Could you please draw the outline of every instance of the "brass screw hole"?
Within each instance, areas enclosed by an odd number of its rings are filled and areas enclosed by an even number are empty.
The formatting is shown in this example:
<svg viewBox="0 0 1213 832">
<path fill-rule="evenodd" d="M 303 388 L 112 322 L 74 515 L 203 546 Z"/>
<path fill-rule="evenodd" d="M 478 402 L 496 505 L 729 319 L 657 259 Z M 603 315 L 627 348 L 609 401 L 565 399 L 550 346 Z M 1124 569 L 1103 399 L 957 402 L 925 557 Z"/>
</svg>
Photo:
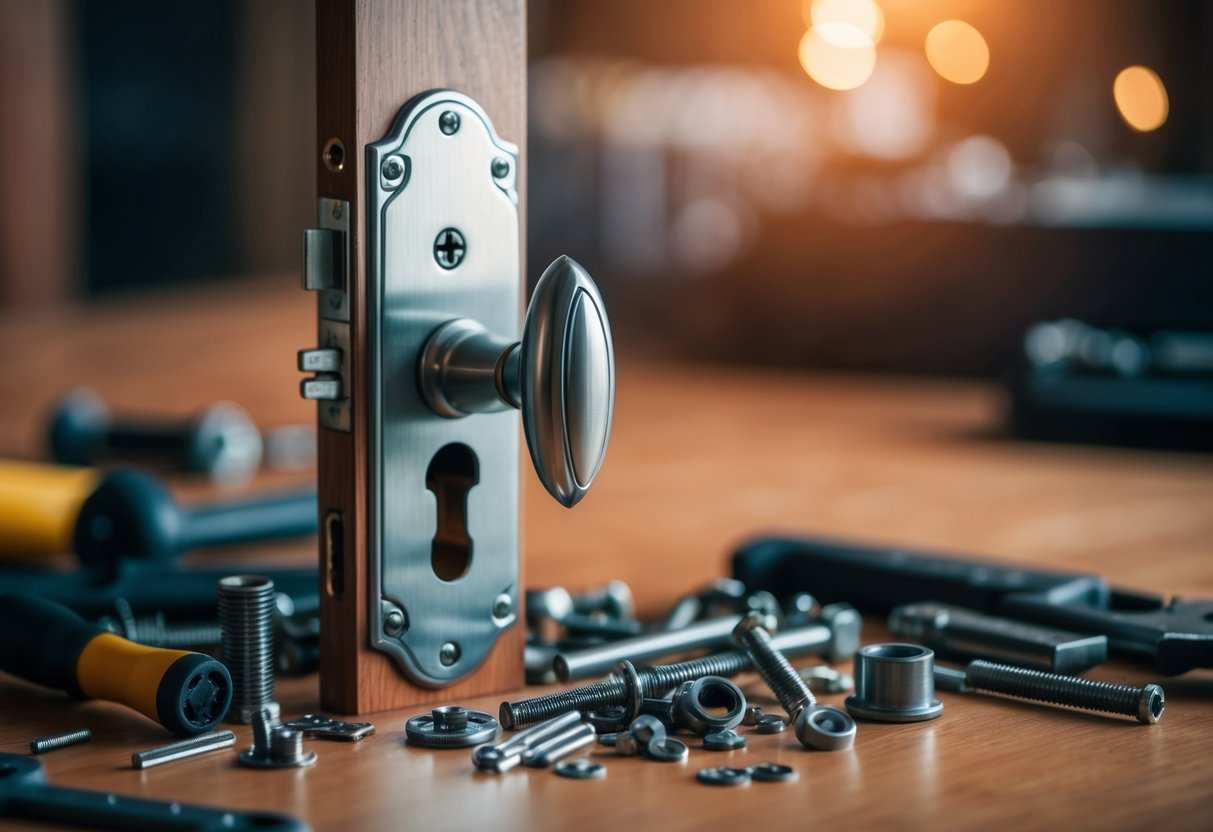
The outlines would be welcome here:
<svg viewBox="0 0 1213 832">
<path fill-rule="evenodd" d="M 326 167 L 330 172 L 337 173 L 344 169 L 345 155 L 344 145 L 338 138 L 334 137 L 329 139 L 325 144 L 322 153 L 322 159 Z"/>
</svg>

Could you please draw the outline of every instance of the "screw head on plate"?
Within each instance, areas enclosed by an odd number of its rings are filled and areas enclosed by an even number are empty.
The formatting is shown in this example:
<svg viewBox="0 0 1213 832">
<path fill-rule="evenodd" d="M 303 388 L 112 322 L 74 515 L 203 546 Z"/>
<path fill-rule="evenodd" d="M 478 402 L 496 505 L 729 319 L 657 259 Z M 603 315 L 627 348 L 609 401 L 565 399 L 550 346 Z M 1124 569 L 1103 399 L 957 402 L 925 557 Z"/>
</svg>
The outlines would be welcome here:
<svg viewBox="0 0 1213 832">
<path fill-rule="evenodd" d="M 506 618 L 512 613 L 513 607 L 511 597 L 506 593 L 502 593 L 495 599 L 492 610 L 493 617 L 497 619 L 502 619 Z"/>
<path fill-rule="evenodd" d="M 461 264 L 467 253 L 467 243 L 463 234 L 457 228 L 449 227 L 439 232 L 434 242 L 433 251 L 435 259 L 439 266 L 447 270 L 452 270 Z"/>
<path fill-rule="evenodd" d="M 505 177 L 509 174 L 511 167 L 510 163 L 506 158 L 498 156 L 493 159 L 491 165 L 491 172 L 493 177 L 497 179 L 501 179 Z"/>
<path fill-rule="evenodd" d="M 453 135 L 459 130 L 461 123 L 461 118 L 456 112 L 447 110 L 440 115 L 439 124 L 441 132 L 447 135 Z"/>
<path fill-rule="evenodd" d="M 399 610 L 391 610 L 384 616 L 383 623 L 383 630 L 385 634 L 391 637 L 399 636 L 404 631 L 405 625 L 405 621 L 403 613 Z"/>
<path fill-rule="evenodd" d="M 452 666 L 460 659 L 461 651 L 457 643 L 453 642 L 447 642 L 442 645 L 439 652 L 439 658 L 441 663 L 445 666 Z"/>
<path fill-rule="evenodd" d="M 381 167 L 381 172 L 385 180 L 391 183 L 395 182 L 403 176 L 404 170 L 404 166 L 399 157 L 393 156 L 389 156 L 383 163 Z"/>
</svg>

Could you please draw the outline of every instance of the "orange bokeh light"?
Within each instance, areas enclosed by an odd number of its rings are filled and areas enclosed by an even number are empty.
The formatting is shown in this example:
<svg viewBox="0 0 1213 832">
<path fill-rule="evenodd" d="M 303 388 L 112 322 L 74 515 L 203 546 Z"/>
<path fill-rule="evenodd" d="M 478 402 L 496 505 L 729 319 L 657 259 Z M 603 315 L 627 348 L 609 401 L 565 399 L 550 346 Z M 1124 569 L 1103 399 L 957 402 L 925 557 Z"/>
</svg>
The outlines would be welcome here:
<svg viewBox="0 0 1213 832">
<path fill-rule="evenodd" d="M 975 27 L 961 20 L 948 20 L 935 25 L 928 33 L 925 43 L 925 50 L 928 60 L 937 73 L 948 81 L 964 85 L 976 83 L 985 75 L 989 65 L 990 53 L 985 39 Z"/>
<path fill-rule="evenodd" d="M 840 23 L 852 25 L 869 37 L 873 44 L 879 43 L 883 34 L 885 22 L 883 12 L 875 0 L 803 0 L 803 14 L 806 24 L 811 27 L 825 24 Z"/>
<path fill-rule="evenodd" d="M 876 59 L 875 46 L 871 38 L 855 26 L 844 23 L 826 23 L 810 28 L 801 39 L 799 47 L 799 58 L 804 69 L 813 80 L 825 87 L 836 90 L 847 90 L 857 88 L 869 79 L 875 67 Z"/>
<path fill-rule="evenodd" d="M 1118 73 L 1113 85 L 1114 100 L 1122 117 L 1131 128 L 1139 132 L 1149 132 L 1157 129 L 1165 123 L 1169 113 L 1169 101 L 1165 86 L 1157 73 L 1145 66 L 1131 66 Z"/>
</svg>

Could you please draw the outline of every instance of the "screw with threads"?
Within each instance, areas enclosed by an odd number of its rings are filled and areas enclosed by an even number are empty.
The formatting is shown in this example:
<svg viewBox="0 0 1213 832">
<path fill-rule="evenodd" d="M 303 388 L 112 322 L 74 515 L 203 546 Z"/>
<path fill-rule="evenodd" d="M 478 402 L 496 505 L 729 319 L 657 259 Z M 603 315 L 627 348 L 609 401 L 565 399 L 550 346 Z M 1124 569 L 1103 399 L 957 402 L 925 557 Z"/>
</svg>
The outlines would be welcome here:
<svg viewBox="0 0 1213 832">
<path fill-rule="evenodd" d="M 733 633 L 734 640 L 746 653 L 753 662 L 754 667 L 773 692 L 794 723 L 802 712 L 816 705 L 816 700 L 808 686 L 779 649 L 772 644 L 771 634 L 764 625 L 764 618 L 760 613 L 750 612 L 739 622 Z"/>
<path fill-rule="evenodd" d="M 201 735 L 168 745 L 132 754 L 132 766 L 137 769 L 145 769 L 171 762 L 196 756 L 235 745 L 235 734 L 228 730 Z"/>
<path fill-rule="evenodd" d="M 965 684 L 971 689 L 1002 694 L 1018 698 L 1102 712 L 1132 716 L 1142 723 L 1151 724 L 1158 722 L 1165 708 L 1165 695 L 1162 687 L 1156 684 L 1149 684 L 1141 688 L 1068 676 L 979 660 L 968 663 L 965 672 Z"/>
<path fill-rule="evenodd" d="M 506 729 L 515 729 L 546 720 L 574 710 L 583 712 L 614 705 L 626 705 L 632 702 L 628 687 L 627 673 L 623 672 L 609 679 L 515 702 L 502 702 L 499 712 L 499 720 Z M 643 667 L 635 670 L 641 697 L 660 697 L 686 681 L 693 681 L 706 676 L 733 677 L 754 668 L 754 663 L 746 653 L 733 650 L 672 664 Z M 796 632 L 788 632 L 788 644 L 796 644 Z"/>
<path fill-rule="evenodd" d="M 275 606 L 274 583 L 269 578 L 249 575 L 223 577 L 218 583 L 218 611 L 221 630 L 220 659 L 232 676 L 233 694 L 228 720 L 233 722 L 250 723 L 257 712 L 266 708 L 275 719 L 281 709 L 273 699 L 274 694 L 272 625 Z"/>
<path fill-rule="evenodd" d="M 84 728 L 36 738 L 29 742 L 31 753 L 36 755 L 61 748 L 85 742 L 92 738 L 91 729 Z"/>
</svg>

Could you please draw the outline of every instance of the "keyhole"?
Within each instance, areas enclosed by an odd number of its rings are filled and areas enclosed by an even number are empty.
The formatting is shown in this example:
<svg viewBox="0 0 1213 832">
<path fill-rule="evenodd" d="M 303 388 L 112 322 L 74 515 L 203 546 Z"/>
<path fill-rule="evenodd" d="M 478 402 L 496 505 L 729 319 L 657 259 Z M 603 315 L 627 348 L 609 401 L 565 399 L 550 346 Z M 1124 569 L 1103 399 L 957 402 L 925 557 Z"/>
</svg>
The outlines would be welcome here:
<svg viewBox="0 0 1213 832">
<path fill-rule="evenodd" d="M 426 486 L 435 495 L 437 512 L 436 533 L 432 543 L 431 564 L 436 577 L 445 581 L 454 581 L 467 573 L 472 557 L 472 544 L 467 525 L 467 495 L 478 482 L 478 463 L 475 453 L 467 446 L 460 443 L 452 443 L 445 446 L 436 453 L 427 469 Z"/>
</svg>

